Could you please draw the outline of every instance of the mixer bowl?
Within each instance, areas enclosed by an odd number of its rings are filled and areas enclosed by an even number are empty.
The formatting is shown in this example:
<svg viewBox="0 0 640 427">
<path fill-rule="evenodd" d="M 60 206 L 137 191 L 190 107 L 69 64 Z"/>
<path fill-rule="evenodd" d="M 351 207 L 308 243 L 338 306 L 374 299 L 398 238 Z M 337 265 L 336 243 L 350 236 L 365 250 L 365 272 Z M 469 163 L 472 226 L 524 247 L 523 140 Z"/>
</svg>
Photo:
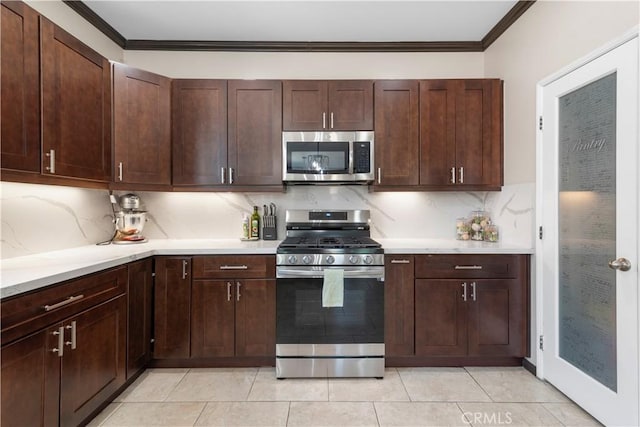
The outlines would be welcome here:
<svg viewBox="0 0 640 427">
<path fill-rule="evenodd" d="M 138 235 L 141 234 L 147 220 L 146 211 L 140 211 L 124 212 L 116 212 L 116 230 L 123 235 L 128 236 Z"/>
</svg>

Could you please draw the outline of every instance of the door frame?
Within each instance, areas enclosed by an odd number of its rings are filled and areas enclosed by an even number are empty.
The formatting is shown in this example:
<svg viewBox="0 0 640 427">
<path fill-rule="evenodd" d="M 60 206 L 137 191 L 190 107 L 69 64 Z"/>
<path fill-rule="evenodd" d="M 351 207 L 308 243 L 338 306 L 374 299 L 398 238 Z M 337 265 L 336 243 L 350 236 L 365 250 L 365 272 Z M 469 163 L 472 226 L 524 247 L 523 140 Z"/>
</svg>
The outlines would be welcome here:
<svg viewBox="0 0 640 427">
<path fill-rule="evenodd" d="M 639 37 L 640 26 L 635 26 L 621 36 L 612 40 L 604 45 L 556 72 L 539 81 L 536 86 L 536 116 L 535 120 L 536 132 L 536 210 L 535 221 L 536 227 L 535 231 L 536 235 L 534 280 L 535 284 L 535 307 L 536 321 L 535 334 L 536 354 L 536 374 L 538 378 L 545 379 L 544 372 L 543 352 L 539 345 L 539 339 L 543 334 L 544 321 L 543 316 L 544 301 L 543 286 L 543 264 L 542 259 L 543 249 L 542 241 L 538 235 L 542 222 L 543 202 L 544 198 L 542 192 L 543 162 L 543 133 L 540 128 L 539 122 L 543 114 L 543 93 L 546 86 L 629 41 Z M 640 166 L 640 150 L 638 150 L 638 163 Z M 640 189 L 640 173 L 637 183 Z M 637 238 L 640 243 L 640 227 Z M 640 141 L 640 131 L 638 131 L 638 141 Z M 640 291 L 638 301 L 640 308 Z M 640 222 L 640 216 L 636 219 Z M 638 338 L 640 343 L 640 332 Z"/>
</svg>

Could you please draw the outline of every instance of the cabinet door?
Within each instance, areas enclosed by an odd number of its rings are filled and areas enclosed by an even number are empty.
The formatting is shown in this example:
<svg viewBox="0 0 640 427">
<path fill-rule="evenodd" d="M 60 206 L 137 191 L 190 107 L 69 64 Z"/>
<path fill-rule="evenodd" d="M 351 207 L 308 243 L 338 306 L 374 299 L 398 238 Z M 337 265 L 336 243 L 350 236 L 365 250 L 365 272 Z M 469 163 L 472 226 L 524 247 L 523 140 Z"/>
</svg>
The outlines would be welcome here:
<svg viewBox="0 0 640 427">
<path fill-rule="evenodd" d="M 414 354 L 414 330 L 415 326 L 414 319 L 414 258 L 410 255 L 390 255 L 385 257 L 385 354 L 390 357 L 397 356 L 410 356 Z"/>
<path fill-rule="evenodd" d="M 276 320 L 275 307 L 276 295 L 275 280 L 246 279 L 248 280 L 236 281 L 236 356 L 275 356 L 275 330 Z"/>
<path fill-rule="evenodd" d="M 86 311 L 63 323 L 65 332 L 65 348 L 61 363 L 60 388 L 60 425 L 78 425 L 97 409 L 125 383 L 126 371 L 126 337 L 127 317 L 126 298 L 121 296 Z"/>
<path fill-rule="evenodd" d="M 468 328 L 469 356 L 509 356 L 522 357 L 526 356 L 527 318 L 526 302 L 522 282 L 518 280 L 497 280 L 484 279 L 471 282 L 470 298 L 468 304 Z M 473 289 L 475 283 L 475 293 Z"/>
<path fill-rule="evenodd" d="M 172 111 L 173 185 L 218 185 L 227 184 L 227 82 L 223 80 L 173 80 L 172 85 Z"/>
<path fill-rule="evenodd" d="M 461 185 L 482 185 L 499 186 L 503 185 L 502 142 L 502 85 L 499 80 L 479 79 L 457 81 L 458 87 L 456 97 L 456 111 L 455 122 L 457 183 Z"/>
<path fill-rule="evenodd" d="M 114 91 L 114 168 L 115 182 L 150 184 L 171 184 L 170 100 L 170 79 L 165 77 L 119 64 L 114 64 Z"/>
<path fill-rule="evenodd" d="M 230 169 L 230 184 L 237 185 L 282 185 L 282 86 L 280 81 L 259 81 L 230 80 L 228 84 L 228 156 L 228 165 Z"/>
<path fill-rule="evenodd" d="M 51 426 L 58 425 L 59 403 L 59 393 L 60 357 L 51 350 L 58 347 L 58 336 L 54 336 L 52 332 L 58 332 L 57 327 L 50 330 L 43 330 L 13 343 L 2 347 L 1 354 L 1 426 Z"/>
<path fill-rule="evenodd" d="M 463 289 L 461 281 L 453 280 L 415 280 L 415 336 L 416 356 L 463 356 L 467 354 L 467 314 L 466 303 L 463 299 Z"/>
<path fill-rule="evenodd" d="M 234 280 L 194 280 L 192 287 L 193 291 L 192 295 L 193 301 L 192 307 L 191 352 L 192 357 L 234 357 L 235 330 L 236 284 Z"/>
<path fill-rule="evenodd" d="M 428 80 L 420 82 L 420 185 L 450 185 L 457 182 L 456 169 L 456 126 L 455 93 L 457 84 L 455 80 Z"/>
<path fill-rule="evenodd" d="M 347 80 L 343 81 L 328 81 L 328 129 L 333 130 L 373 130 L 373 82 L 369 80 Z"/>
<path fill-rule="evenodd" d="M 191 285 L 191 259 L 180 257 L 155 257 L 155 295 L 154 299 L 155 317 L 154 357 L 159 359 L 166 358 L 189 358 L 190 352 Z"/>
<path fill-rule="evenodd" d="M 151 358 L 152 305 L 153 291 L 153 263 L 152 258 L 128 264 L 128 289 L 127 293 L 128 305 L 127 372 L 127 379 L 145 367 Z"/>
<path fill-rule="evenodd" d="M 1 129 L 1 168 L 35 172 L 40 172 L 40 146 L 39 89 L 40 85 L 39 76 L 38 14 L 23 2 L 1 2 L 1 63 Z"/>
<path fill-rule="evenodd" d="M 43 172 L 62 176 L 104 181 L 109 181 L 111 176 L 111 87 L 109 61 L 43 17 L 40 17 L 41 42 L 42 124 Z"/>
<path fill-rule="evenodd" d="M 283 129 L 289 131 L 319 130 L 328 129 L 328 120 L 329 120 L 327 108 L 328 97 L 327 92 L 328 89 L 326 81 L 303 80 L 283 81 Z"/>
<path fill-rule="evenodd" d="M 419 90 L 417 81 L 377 81 L 375 85 L 375 165 L 378 169 L 378 183 L 382 185 L 417 185 L 419 176 L 419 128 L 418 124 L 419 108 Z"/>
</svg>

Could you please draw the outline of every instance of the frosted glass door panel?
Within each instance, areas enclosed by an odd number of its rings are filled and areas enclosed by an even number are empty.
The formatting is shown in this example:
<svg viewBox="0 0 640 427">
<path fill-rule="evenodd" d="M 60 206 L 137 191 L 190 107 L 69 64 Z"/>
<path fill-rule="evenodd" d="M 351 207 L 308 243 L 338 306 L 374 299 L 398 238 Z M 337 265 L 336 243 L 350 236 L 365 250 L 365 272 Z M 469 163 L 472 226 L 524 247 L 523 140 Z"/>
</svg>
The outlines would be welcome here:
<svg viewBox="0 0 640 427">
<path fill-rule="evenodd" d="M 608 262 L 616 257 L 616 75 L 614 72 L 559 98 L 558 113 L 559 160 L 558 239 L 559 261 L 558 277 L 559 331 L 559 356 L 574 366 L 612 390 L 617 391 L 616 336 L 616 272 L 608 267 Z"/>
</svg>

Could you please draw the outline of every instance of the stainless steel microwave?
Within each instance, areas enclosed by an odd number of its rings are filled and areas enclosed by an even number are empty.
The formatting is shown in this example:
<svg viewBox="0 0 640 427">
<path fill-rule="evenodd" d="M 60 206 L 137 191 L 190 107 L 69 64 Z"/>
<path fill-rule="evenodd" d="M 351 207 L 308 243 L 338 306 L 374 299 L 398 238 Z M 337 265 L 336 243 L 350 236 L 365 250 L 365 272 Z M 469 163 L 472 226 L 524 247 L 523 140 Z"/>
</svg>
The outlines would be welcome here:
<svg viewBox="0 0 640 427">
<path fill-rule="evenodd" d="M 283 132 L 282 140 L 283 146 L 283 181 L 290 183 L 367 183 L 373 181 L 375 177 L 374 166 L 374 131 L 325 132 L 321 131 L 292 132 Z"/>
</svg>

